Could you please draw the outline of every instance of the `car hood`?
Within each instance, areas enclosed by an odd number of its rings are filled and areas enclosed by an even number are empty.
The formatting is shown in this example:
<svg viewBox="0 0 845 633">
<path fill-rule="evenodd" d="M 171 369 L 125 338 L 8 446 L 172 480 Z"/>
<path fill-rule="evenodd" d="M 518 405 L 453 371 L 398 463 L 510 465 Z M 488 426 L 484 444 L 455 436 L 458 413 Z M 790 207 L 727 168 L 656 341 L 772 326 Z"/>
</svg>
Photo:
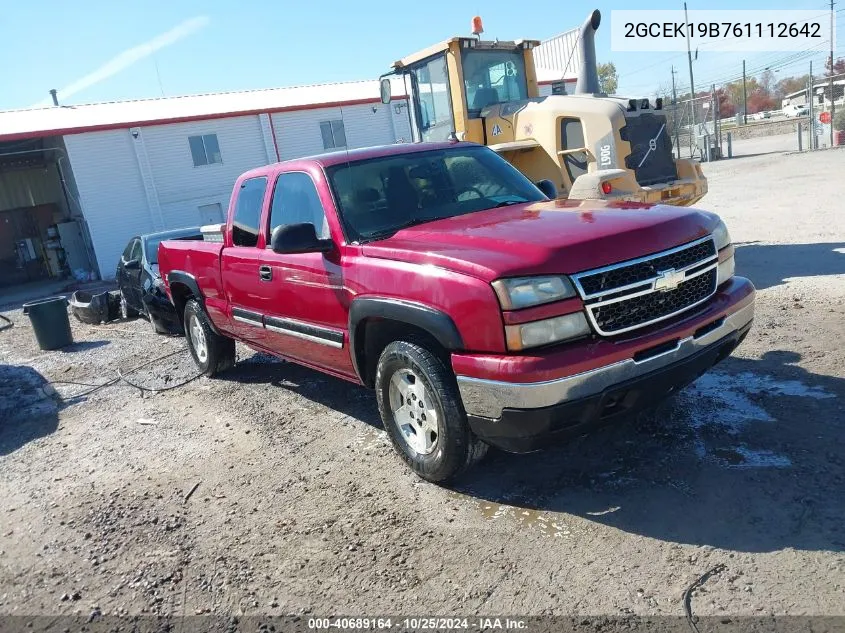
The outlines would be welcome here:
<svg viewBox="0 0 845 633">
<path fill-rule="evenodd" d="M 705 236 L 715 228 L 719 220 L 715 214 L 695 209 L 624 202 L 558 200 L 509 206 L 431 222 L 399 231 L 390 237 L 365 244 L 362 249 L 365 256 L 436 266 L 475 276 L 490 281 L 500 277 L 539 274 L 570 274 L 635 258 L 668 249 Z"/>
</svg>

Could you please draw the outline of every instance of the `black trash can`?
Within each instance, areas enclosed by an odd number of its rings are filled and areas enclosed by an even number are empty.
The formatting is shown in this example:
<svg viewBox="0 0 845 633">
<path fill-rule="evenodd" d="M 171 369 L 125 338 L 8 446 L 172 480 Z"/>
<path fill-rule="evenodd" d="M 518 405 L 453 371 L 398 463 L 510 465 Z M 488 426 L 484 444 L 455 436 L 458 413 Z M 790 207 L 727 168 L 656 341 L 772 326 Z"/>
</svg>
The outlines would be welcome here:
<svg viewBox="0 0 845 633">
<path fill-rule="evenodd" d="M 23 305 L 24 312 L 29 316 L 39 347 L 43 350 L 54 350 L 70 345 L 73 341 L 67 307 L 68 303 L 66 297 L 52 297 L 27 303 Z"/>
</svg>

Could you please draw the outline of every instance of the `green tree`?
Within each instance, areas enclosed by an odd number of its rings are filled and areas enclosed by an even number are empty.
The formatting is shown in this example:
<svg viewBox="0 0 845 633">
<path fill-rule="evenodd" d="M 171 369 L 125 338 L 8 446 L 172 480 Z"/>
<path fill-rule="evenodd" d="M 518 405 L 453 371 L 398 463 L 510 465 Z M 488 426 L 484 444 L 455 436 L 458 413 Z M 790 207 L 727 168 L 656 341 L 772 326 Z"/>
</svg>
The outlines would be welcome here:
<svg viewBox="0 0 845 633">
<path fill-rule="evenodd" d="M 729 100 L 735 107 L 737 112 L 741 112 L 743 108 L 744 102 L 743 84 L 742 79 L 726 84 L 724 88 Z M 750 76 L 746 81 L 746 92 L 749 97 L 760 88 L 756 78 Z"/>
<path fill-rule="evenodd" d="M 599 83 L 601 91 L 606 94 L 615 94 L 618 86 L 618 78 L 615 66 L 612 61 L 607 63 L 601 63 L 597 64 L 597 71 L 599 79 Z"/>
</svg>

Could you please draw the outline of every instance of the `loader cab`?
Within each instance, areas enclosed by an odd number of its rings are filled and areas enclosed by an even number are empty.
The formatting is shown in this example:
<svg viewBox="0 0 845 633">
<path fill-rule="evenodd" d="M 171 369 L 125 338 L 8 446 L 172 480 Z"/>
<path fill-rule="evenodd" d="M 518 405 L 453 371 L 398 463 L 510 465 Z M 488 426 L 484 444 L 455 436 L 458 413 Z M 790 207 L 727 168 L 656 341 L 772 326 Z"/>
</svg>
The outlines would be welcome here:
<svg viewBox="0 0 845 633">
<path fill-rule="evenodd" d="M 393 71 L 382 77 L 382 82 L 389 82 L 388 75 L 401 76 L 410 95 L 414 141 L 444 141 L 453 138 L 487 144 L 482 111 L 493 106 L 524 101 L 539 96 L 532 49 L 540 43 L 532 40 L 506 41 L 482 41 L 474 37 L 455 37 L 393 63 Z M 382 87 L 382 101 L 389 102 L 390 95 L 389 87 Z"/>
</svg>

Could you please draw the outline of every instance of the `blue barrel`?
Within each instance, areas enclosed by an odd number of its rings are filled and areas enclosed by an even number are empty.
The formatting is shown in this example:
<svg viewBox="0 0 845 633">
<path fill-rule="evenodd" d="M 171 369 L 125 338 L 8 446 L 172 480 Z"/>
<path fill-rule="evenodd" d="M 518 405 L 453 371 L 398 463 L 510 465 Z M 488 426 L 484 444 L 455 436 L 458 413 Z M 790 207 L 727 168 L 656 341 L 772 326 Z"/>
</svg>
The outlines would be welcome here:
<svg viewBox="0 0 845 633">
<path fill-rule="evenodd" d="M 65 297 L 51 297 L 23 304 L 24 312 L 29 316 L 39 347 L 43 350 L 54 350 L 70 345 L 73 341 L 67 307 L 68 303 Z"/>
</svg>

